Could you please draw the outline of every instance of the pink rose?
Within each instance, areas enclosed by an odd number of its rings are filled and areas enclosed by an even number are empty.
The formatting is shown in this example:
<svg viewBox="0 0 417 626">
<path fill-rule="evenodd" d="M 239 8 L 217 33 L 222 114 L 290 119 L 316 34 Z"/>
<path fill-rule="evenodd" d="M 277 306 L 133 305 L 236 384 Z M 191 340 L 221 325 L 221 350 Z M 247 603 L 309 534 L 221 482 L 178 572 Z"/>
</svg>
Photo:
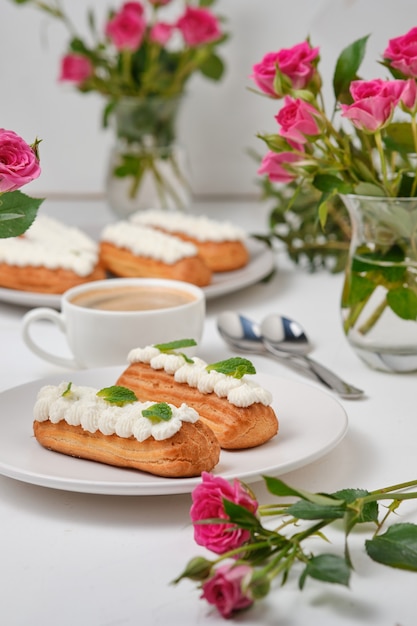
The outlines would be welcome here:
<svg viewBox="0 0 417 626">
<path fill-rule="evenodd" d="M 288 96 L 285 98 L 283 106 L 275 118 L 281 127 L 279 134 L 287 140 L 290 145 L 297 149 L 300 144 L 305 144 L 308 140 L 308 136 L 315 136 L 320 134 L 320 129 L 315 119 L 321 116 L 319 112 L 315 107 L 300 99 L 294 99 Z"/>
<path fill-rule="evenodd" d="M 72 53 L 64 56 L 61 61 L 61 66 L 59 78 L 60 81 L 69 81 L 79 85 L 92 76 L 93 72 L 93 66 L 90 59 L 80 54 Z"/>
<path fill-rule="evenodd" d="M 164 46 L 169 40 L 171 36 L 174 29 L 173 25 L 163 22 L 159 22 L 154 24 L 150 31 L 149 37 L 151 41 L 155 42 L 162 46 Z"/>
<path fill-rule="evenodd" d="M 146 22 L 143 13 L 143 8 L 141 4 L 137 2 L 127 2 L 122 6 L 121 10 L 112 17 L 108 22 L 105 30 L 106 34 L 110 39 L 118 50 L 129 50 L 134 51 L 140 46 L 146 29 Z"/>
<path fill-rule="evenodd" d="M 223 499 L 229 500 L 244 507 L 252 513 L 256 512 L 258 504 L 242 486 L 240 482 L 235 480 L 232 485 L 224 479 L 205 472 L 202 475 L 202 481 L 192 492 L 193 503 L 190 511 L 190 515 L 193 522 L 214 518 L 229 519 L 224 509 Z M 243 530 L 230 523 L 217 524 L 194 524 L 194 538 L 197 544 L 201 545 L 214 552 L 220 554 L 243 545 L 250 537 L 249 531 Z"/>
<path fill-rule="evenodd" d="M 356 127 L 367 132 L 375 133 L 390 122 L 394 109 L 400 101 L 405 87 L 405 81 L 400 80 L 386 81 L 379 79 L 375 79 L 371 81 L 353 81 L 349 89 L 354 101 L 352 105 L 341 104 L 342 116 L 350 119 Z"/>
<path fill-rule="evenodd" d="M 234 612 L 247 608 L 253 604 L 253 600 L 244 589 L 244 584 L 248 584 L 253 570 L 248 565 L 223 565 L 217 569 L 214 575 L 206 582 L 202 586 L 203 592 L 201 597 L 205 599 L 211 604 L 215 605 L 223 618 L 230 618 Z"/>
<path fill-rule="evenodd" d="M 14 132 L 9 130 L 0 129 L 0 193 L 14 191 L 35 179 L 39 176 L 41 171 L 38 159 L 33 149 L 18 135 Z"/>
<path fill-rule="evenodd" d="M 417 101 L 417 85 L 415 79 L 409 79 L 404 82 L 404 88 L 401 95 L 401 101 L 406 109 L 413 111 L 416 109 Z"/>
<path fill-rule="evenodd" d="M 221 37 L 221 32 L 218 20 L 208 9 L 187 6 L 185 13 L 178 20 L 176 25 L 181 32 L 185 42 L 189 47 L 194 47 L 217 40 Z"/>
<path fill-rule="evenodd" d="M 293 89 L 303 89 L 311 80 L 316 70 L 314 62 L 319 53 L 319 48 L 312 48 L 309 43 L 305 41 L 290 48 L 266 54 L 261 61 L 253 66 L 253 73 L 251 77 L 260 89 L 270 95 L 280 96 L 284 95 L 275 91 L 274 84 L 277 67 L 281 73 L 289 78 Z"/>
<path fill-rule="evenodd" d="M 285 184 L 289 183 L 296 178 L 296 174 L 290 172 L 285 166 L 289 164 L 294 163 L 302 159 L 300 156 L 292 152 L 284 152 L 276 153 L 272 151 L 269 151 L 262 160 L 261 165 L 257 172 L 258 174 L 262 175 L 266 174 L 272 182 L 284 183 Z"/>
<path fill-rule="evenodd" d="M 260 63 L 253 65 L 251 77 L 260 89 L 265 93 L 272 96 L 280 95 L 282 94 L 277 94 L 274 88 L 274 84 L 278 63 L 278 52 L 274 53 L 267 53 L 263 58 Z"/>
<path fill-rule="evenodd" d="M 388 46 L 383 54 L 384 59 L 390 62 L 391 67 L 398 70 L 404 75 L 410 77 L 417 77 L 417 27 L 413 27 L 409 32 L 404 35 L 389 40 Z"/>
</svg>

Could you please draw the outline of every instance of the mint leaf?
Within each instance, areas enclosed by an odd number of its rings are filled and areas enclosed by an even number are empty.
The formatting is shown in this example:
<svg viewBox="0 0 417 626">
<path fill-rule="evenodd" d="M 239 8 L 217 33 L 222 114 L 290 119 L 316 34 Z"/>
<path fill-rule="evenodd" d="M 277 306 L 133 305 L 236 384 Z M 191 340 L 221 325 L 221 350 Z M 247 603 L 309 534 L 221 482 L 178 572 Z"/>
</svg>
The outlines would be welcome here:
<svg viewBox="0 0 417 626">
<path fill-rule="evenodd" d="M 123 406 L 127 404 L 132 403 L 137 401 L 137 397 L 133 391 L 125 387 L 119 386 L 109 386 L 111 387 L 104 388 L 97 392 L 96 396 L 103 398 L 107 402 L 111 404 L 115 404 L 119 406 Z"/>
<path fill-rule="evenodd" d="M 169 421 L 172 416 L 172 409 L 167 403 L 161 402 L 163 403 L 156 403 L 152 405 L 146 409 L 142 410 L 142 415 L 147 418 L 156 423 L 162 421 Z"/>
<path fill-rule="evenodd" d="M 162 352 L 167 353 L 174 351 L 181 348 L 189 347 L 197 345 L 194 339 L 181 339 L 183 340 L 178 340 L 166 343 L 158 344 L 154 344 L 154 348 L 155 347 Z"/>
<path fill-rule="evenodd" d="M 190 358 L 185 354 L 181 352 L 176 352 L 178 349 L 187 347 L 196 346 L 197 344 L 194 339 L 183 339 L 161 344 L 153 344 L 160 352 L 165 353 L 175 353 L 184 358 L 187 363 L 193 363 L 193 359 Z"/>
<path fill-rule="evenodd" d="M 71 392 L 72 382 L 69 382 L 66 388 L 62 394 L 62 397 L 66 397 L 70 395 Z"/>
<path fill-rule="evenodd" d="M 252 363 L 248 360 L 240 357 L 234 357 L 229 359 L 212 364 L 206 366 L 206 370 L 211 371 L 213 370 L 238 379 L 242 378 L 246 374 L 256 374 L 256 370 Z"/>
</svg>

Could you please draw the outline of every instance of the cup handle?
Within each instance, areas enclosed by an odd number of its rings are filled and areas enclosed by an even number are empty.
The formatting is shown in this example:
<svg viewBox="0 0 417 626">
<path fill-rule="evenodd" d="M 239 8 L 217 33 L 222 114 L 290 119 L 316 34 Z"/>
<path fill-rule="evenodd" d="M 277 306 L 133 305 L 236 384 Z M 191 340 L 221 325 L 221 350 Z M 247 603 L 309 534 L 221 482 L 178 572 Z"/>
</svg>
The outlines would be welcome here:
<svg viewBox="0 0 417 626">
<path fill-rule="evenodd" d="M 53 309 L 45 307 L 40 307 L 31 310 L 24 315 L 22 321 L 22 325 L 23 339 L 28 348 L 39 357 L 54 364 L 67 368 L 78 368 L 82 367 L 75 359 L 67 358 L 58 356 L 46 351 L 36 343 L 35 343 L 30 334 L 30 327 L 33 322 L 40 320 L 48 320 L 52 322 L 65 334 L 66 331 L 64 318 L 62 314 Z"/>
</svg>

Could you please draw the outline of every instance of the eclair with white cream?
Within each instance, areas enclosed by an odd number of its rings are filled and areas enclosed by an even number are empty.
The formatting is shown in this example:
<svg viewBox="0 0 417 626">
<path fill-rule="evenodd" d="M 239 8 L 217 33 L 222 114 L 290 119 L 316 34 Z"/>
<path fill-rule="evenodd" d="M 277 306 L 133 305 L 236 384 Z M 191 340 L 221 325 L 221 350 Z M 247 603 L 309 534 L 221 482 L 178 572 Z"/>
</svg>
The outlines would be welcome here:
<svg viewBox="0 0 417 626">
<path fill-rule="evenodd" d="M 197 411 L 201 419 L 214 433 L 223 449 L 243 449 L 261 445 L 276 435 L 278 431 L 278 419 L 271 405 L 272 399 L 271 393 L 250 379 L 249 375 L 242 375 L 242 370 L 249 362 L 238 357 L 216 364 L 209 365 L 198 357 L 188 358 L 184 355 L 171 350 L 168 343 L 163 347 L 149 346 L 132 350 L 128 356 L 129 365 L 118 379 L 116 384 L 132 389 L 138 398 L 149 398 L 157 402 L 167 402 L 176 405 L 183 402 Z M 249 373 L 255 373 L 254 369 Z"/>
<path fill-rule="evenodd" d="M 137 212 L 130 217 L 131 223 L 154 228 L 195 245 L 208 267 L 214 272 L 234 271 L 247 265 L 249 258 L 249 253 L 246 245 L 247 235 L 244 230 L 229 222 L 215 220 L 202 215 L 197 216 L 178 211 L 167 211 L 151 209 L 150 210 Z"/>
<path fill-rule="evenodd" d="M 209 285 L 212 278 L 212 273 L 200 255 L 197 248 L 192 244 L 145 226 L 124 221 L 119 221 L 105 227 L 100 238 L 100 256 L 102 264 L 113 274 L 120 277 L 148 277 L 165 278 L 189 282 L 202 287 Z"/>
<path fill-rule="evenodd" d="M 211 471 L 219 461 L 220 446 L 213 432 L 202 422 L 194 409 L 181 402 L 178 406 L 150 401 L 139 402 L 130 390 L 115 386 L 99 391 L 93 387 L 78 386 L 64 382 L 56 386 L 48 385 L 41 388 L 35 401 L 33 429 L 36 439 L 45 448 L 71 456 L 120 467 L 139 470 L 159 476 L 174 478 L 199 476 L 203 471 Z"/>
<path fill-rule="evenodd" d="M 76 285 L 95 280 L 101 280 L 106 278 L 106 273 L 100 262 L 98 244 L 78 228 L 68 226 L 53 218 L 40 214 L 23 236 L 11 238 L 0 239 L 0 287 L 40 293 L 59 294 Z"/>
</svg>

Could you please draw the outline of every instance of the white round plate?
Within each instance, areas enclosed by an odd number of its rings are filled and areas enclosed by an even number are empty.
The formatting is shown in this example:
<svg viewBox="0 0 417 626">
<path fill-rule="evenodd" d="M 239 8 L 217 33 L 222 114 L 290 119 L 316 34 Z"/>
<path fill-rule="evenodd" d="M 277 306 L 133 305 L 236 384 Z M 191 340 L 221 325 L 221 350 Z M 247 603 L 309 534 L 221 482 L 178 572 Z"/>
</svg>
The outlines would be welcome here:
<svg viewBox="0 0 417 626">
<path fill-rule="evenodd" d="M 207 299 L 210 299 L 234 292 L 255 283 L 269 274 L 274 269 L 274 258 L 272 250 L 265 243 L 253 238 L 248 240 L 247 246 L 250 254 L 250 260 L 247 266 L 242 269 L 231 272 L 217 273 L 213 274 L 212 283 L 208 286 L 203 288 Z M 30 307 L 34 307 L 45 306 L 59 309 L 61 295 L 51 294 L 46 294 L 9 289 L 4 288 L 0 288 L 0 301 L 21 306 Z"/>
<path fill-rule="evenodd" d="M 120 495 L 154 495 L 188 493 L 200 482 L 200 478 L 167 479 L 137 471 L 112 467 L 98 463 L 74 458 L 46 450 L 38 444 L 33 435 L 32 426 L 33 419 L 32 410 L 38 390 L 45 384 L 57 384 L 62 381 L 63 377 L 52 377 L 47 379 L 35 381 L 7 390 L 0 394 L 0 474 L 25 482 L 52 488 L 86 493 Z M 333 396 L 310 385 L 284 378 L 258 373 L 255 379 L 274 394 L 273 406 L 279 418 L 279 434 L 261 447 L 241 451 L 221 452 L 220 461 L 212 473 L 228 479 L 240 478 L 249 484 L 264 475 L 279 475 L 303 466 L 323 456 L 341 441 L 347 430 L 347 416 L 343 408 Z M 110 367 L 73 373 L 67 381 L 100 389 L 113 384 L 122 371 L 119 367 Z"/>
</svg>

